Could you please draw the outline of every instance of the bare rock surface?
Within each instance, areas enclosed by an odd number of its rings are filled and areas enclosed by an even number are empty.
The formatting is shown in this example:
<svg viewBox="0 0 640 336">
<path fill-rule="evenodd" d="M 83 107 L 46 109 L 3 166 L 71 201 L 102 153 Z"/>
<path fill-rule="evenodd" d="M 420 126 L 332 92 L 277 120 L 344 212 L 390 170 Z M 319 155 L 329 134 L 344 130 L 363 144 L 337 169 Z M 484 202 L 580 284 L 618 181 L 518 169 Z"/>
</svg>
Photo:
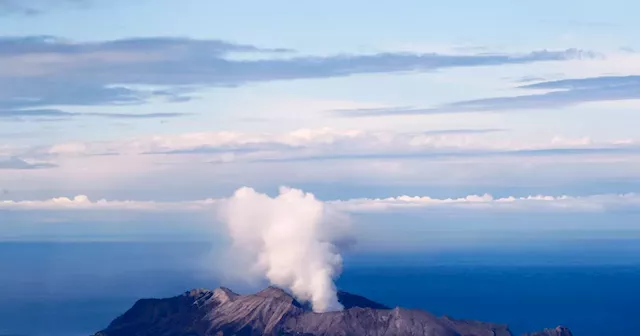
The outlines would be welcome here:
<svg viewBox="0 0 640 336">
<path fill-rule="evenodd" d="M 523 335 L 524 336 L 573 336 L 572 332 L 567 328 L 562 326 L 558 326 L 558 327 L 551 329 L 546 329 L 542 331 L 538 332 L 531 333 Z"/>
<path fill-rule="evenodd" d="M 227 288 L 220 287 L 214 290 L 195 289 L 175 297 L 163 299 L 143 299 L 138 301 L 126 312 L 115 320 L 104 330 L 98 332 L 93 336 L 259 336 L 263 335 L 274 336 L 424 336 L 514 336 L 506 325 L 466 320 L 458 320 L 447 317 L 438 317 L 425 311 L 405 309 L 397 307 L 393 309 L 360 296 L 340 291 L 337 296 L 345 308 L 343 311 L 320 313 L 313 312 L 307 304 L 301 304 L 285 291 L 275 287 L 269 287 L 257 293 L 248 295 L 240 295 Z M 562 327 L 529 334 L 523 336 L 573 336 L 569 329 Z"/>
</svg>

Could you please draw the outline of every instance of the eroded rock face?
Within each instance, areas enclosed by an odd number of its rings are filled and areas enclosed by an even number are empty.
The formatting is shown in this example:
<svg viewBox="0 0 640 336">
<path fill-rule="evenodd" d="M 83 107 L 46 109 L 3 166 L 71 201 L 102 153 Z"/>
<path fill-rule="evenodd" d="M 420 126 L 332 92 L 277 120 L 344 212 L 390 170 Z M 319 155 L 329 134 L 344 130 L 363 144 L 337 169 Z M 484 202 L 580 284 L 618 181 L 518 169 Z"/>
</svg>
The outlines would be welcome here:
<svg viewBox="0 0 640 336">
<path fill-rule="evenodd" d="M 507 326 L 476 321 L 457 320 L 446 317 L 438 317 L 424 311 L 399 308 L 392 309 L 363 297 L 343 292 L 338 293 L 339 300 L 346 309 L 338 312 L 315 313 L 306 305 L 300 303 L 283 290 L 274 287 L 270 287 L 262 291 L 249 295 L 239 295 L 226 288 L 219 288 L 212 291 L 202 289 L 192 290 L 179 296 L 165 299 L 143 299 L 135 303 L 133 307 L 112 322 L 106 329 L 95 334 L 95 336 L 248 336 L 271 335 L 306 336 L 393 336 L 397 335 L 456 336 L 513 336 Z M 569 330 L 563 327 L 526 335 L 527 336 L 573 336 Z"/>
</svg>

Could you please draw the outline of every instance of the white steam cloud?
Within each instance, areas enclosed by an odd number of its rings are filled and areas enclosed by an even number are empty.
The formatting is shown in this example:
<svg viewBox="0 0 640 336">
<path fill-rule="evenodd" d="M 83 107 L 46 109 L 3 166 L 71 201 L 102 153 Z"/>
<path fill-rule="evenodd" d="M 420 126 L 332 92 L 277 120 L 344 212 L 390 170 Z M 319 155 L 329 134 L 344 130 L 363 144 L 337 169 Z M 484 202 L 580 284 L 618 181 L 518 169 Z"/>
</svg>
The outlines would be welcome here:
<svg viewBox="0 0 640 336">
<path fill-rule="evenodd" d="M 340 274 L 342 265 L 340 250 L 348 239 L 349 222 L 346 216 L 333 210 L 313 195 L 300 190 L 281 187 L 279 196 L 272 198 L 247 187 L 237 190 L 233 196 L 226 201 L 222 213 L 230 235 L 233 241 L 231 255 L 236 259 L 249 263 L 248 271 L 254 276 L 265 277 L 273 285 L 288 289 L 300 300 L 311 303 L 314 311 L 319 312 L 342 310 L 337 298 L 334 278 Z"/>
</svg>

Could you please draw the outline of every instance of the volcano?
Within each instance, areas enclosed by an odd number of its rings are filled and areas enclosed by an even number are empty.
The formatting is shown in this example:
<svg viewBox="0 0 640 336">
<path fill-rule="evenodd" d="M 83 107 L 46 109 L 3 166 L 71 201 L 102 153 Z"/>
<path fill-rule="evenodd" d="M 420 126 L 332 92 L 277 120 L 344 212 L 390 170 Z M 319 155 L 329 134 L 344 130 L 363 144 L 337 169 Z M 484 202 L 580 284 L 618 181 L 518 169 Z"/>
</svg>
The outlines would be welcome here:
<svg viewBox="0 0 640 336">
<path fill-rule="evenodd" d="M 288 293 L 276 287 L 269 287 L 257 293 L 248 295 L 240 295 L 227 288 L 222 287 L 213 290 L 195 289 L 174 297 L 162 299 L 140 299 L 126 312 L 115 320 L 104 330 L 97 332 L 94 336 L 303 336 L 406 336 L 410 335 L 441 336 L 514 336 L 506 325 L 467 320 L 459 320 L 448 317 L 438 317 L 425 311 L 400 308 L 391 308 L 363 297 L 345 292 L 338 292 L 338 299 L 345 309 L 341 311 L 319 313 L 313 312 L 307 304 L 301 303 Z M 571 331 L 563 326 L 523 335 L 524 336 L 572 336 Z"/>
</svg>

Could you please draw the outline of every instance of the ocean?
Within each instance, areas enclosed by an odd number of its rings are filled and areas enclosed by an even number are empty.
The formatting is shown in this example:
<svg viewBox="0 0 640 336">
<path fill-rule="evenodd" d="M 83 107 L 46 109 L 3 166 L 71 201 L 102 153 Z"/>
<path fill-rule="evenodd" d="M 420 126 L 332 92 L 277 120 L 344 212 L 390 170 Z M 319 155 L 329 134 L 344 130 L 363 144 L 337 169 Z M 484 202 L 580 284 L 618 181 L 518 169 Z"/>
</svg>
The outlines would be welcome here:
<svg viewBox="0 0 640 336">
<path fill-rule="evenodd" d="M 640 311 L 640 263 L 580 263 L 570 259 L 540 253 L 516 255 L 514 251 L 457 251 L 442 253 L 363 253 L 346 255 L 344 271 L 337 283 L 339 288 L 362 295 L 390 306 L 424 309 L 436 314 L 465 319 L 474 319 L 508 324 L 516 334 L 561 325 L 569 326 L 577 336 L 628 335 L 639 334 L 634 326 Z M 34 335 L 86 336 L 105 327 L 109 322 L 127 309 L 139 298 L 173 296 L 191 288 L 213 288 L 222 284 L 240 292 L 250 292 L 250 286 L 226 282 L 202 266 L 216 258 L 209 258 L 210 246 L 203 243 L 15 243 L 0 243 L 0 335 Z"/>
</svg>

